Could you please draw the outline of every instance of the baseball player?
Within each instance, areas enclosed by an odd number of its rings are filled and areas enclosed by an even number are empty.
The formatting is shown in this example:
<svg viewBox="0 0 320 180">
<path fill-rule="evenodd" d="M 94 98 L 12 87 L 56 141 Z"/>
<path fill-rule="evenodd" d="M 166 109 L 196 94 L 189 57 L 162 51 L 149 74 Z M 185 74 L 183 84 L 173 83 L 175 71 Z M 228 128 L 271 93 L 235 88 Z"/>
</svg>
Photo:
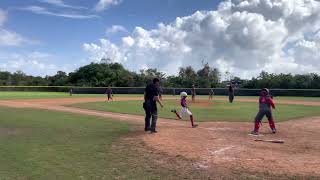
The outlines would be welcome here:
<svg viewBox="0 0 320 180">
<path fill-rule="evenodd" d="M 194 125 L 194 120 L 192 112 L 191 113 L 187 105 L 187 100 L 186 100 L 188 95 L 187 94 L 186 92 L 181 92 L 180 97 L 181 95 L 181 99 L 180 103 L 182 107 L 181 113 L 179 115 L 176 110 L 172 110 L 173 114 L 174 112 L 178 118 L 178 119 L 182 119 L 182 118 L 185 114 L 189 115 L 192 127 L 193 128 L 195 128 L 199 125 L 195 124 Z"/>
<path fill-rule="evenodd" d="M 105 93 L 107 96 L 107 102 L 111 101 L 109 100 L 113 101 L 113 92 L 110 86 L 109 85 Z"/>
<path fill-rule="evenodd" d="M 233 103 L 234 99 L 234 88 L 232 84 L 230 84 L 228 90 L 229 98 L 229 102 L 232 103 Z"/>
<path fill-rule="evenodd" d="M 73 94 L 73 89 L 72 87 L 69 91 L 69 95 L 72 96 Z"/>
<path fill-rule="evenodd" d="M 192 86 L 192 93 L 191 91 L 192 95 L 192 102 L 194 103 L 195 102 L 196 90 L 194 83 Z"/>
<path fill-rule="evenodd" d="M 147 85 L 145 89 L 144 96 L 144 100 L 143 107 L 145 111 L 145 130 L 146 132 L 149 131 L 152 133 L 157 133 L 156 126 L 157 125 L 158 113 L 157 103 L 159 103 L 162 108 L 163 106 L 163 105 L 159 97 L 159 95 L 158 88 L 160 84 L 160 80 L 158 78 L 154 78 L 152 83 Z M 150 121 L 151 119 L 151 123 L 150 125 Z"/>
<path fill-rule="evenodd" d="M 214 90 L 212 89 L 210 89 L 209 94 L 209 100 L 212 100 L 214 95 Z"/>
<path fill-rule="evenodd" d="M 271 108 L 275 109 L 275 104 L 273 100 L 271 94 L 270 96 L 269 91 L 266 87 L 261 90 L 261 94 L 259 100 L 259 111 L 256 116 L 254 125 L 254 129 L 251 133 L 251 134 L 256 135 L 258 135 L 261 122 L 264 116 L 266 116 L 268 119 L 270 127 L 272 131 L 272 133 L 276 133 L 277 132 L 272 114 L 272 110 Z"/>
</svg>

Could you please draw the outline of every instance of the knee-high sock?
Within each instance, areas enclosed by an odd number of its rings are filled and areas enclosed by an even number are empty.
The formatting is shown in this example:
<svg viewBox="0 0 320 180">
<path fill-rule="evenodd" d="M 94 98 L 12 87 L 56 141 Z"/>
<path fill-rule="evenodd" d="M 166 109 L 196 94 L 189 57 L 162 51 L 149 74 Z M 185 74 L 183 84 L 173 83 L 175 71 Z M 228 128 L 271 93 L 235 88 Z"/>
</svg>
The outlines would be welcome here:
<svg viewBox="0 0 320 180">
<path fill-rule="evenodd" d="M 255 121 L 254 130 L 256 132 L 258 132 L 260 127 L 260 121 Z"/>
<path fill-rule="evenodd" d="M 193 115 L 190 115 L 190 117 L 191 125 L 194 126 L 194 120 Z"/>
<path fill-rule="evenodd" d="M 275 129 L 275 124 L 273 119 L 268 119 L 270 128 L 273 129 Z"/>
</svg>

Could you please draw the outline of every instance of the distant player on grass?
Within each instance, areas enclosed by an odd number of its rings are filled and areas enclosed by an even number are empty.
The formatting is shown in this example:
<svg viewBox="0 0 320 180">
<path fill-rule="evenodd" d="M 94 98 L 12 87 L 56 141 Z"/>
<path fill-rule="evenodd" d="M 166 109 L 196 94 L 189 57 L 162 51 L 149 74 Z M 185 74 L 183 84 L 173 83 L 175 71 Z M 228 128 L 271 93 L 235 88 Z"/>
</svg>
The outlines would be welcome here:
<svg viewBox="0 0 320 180">
<path fill-rule="evenodd" d="M 194 83 L 192 86 L 192 92 L 191 90 L 192 98 L 192 102 L 195 103 L 196 89 Z"/>
<path fill-rule="evenodd" d="M 209 94 L 209 100 L 212 100 L 214 95 L 214 90 L 212 89 L 210 89 Z"/>
<path fill-rule="evenodd" d="M 69 93 L 70 96 L 74 95 L 73 94 L 73 88 L 70 88 Z"/>
<path fill-rule="evenodd" d="M 113 92 L 111 87 L 109 85 L 108 88 L 107 88 L 105 93 L 107 96 L 107 102 L 111 101 L 109 100 L 113 101 Z"/>
<path fill-rule="evenodd" d="M 145 111 L 145 131 L 149 131 L 152 133 L 157 133 L 156 128 L 157 118 L 158 120 L 157 102 L 159 103 L 162 108 L 163 106 L 163 105 L 159 97 L 159 95 L 158 88 L 160 84 L 160 80 L 158 78 L 154 78 L 152 83 L 146 86 L 144 96 L 144 100 L 143 107 Z M 152 119 L 151 125 L 150 123 L 150 119 Z"/>
<path fill-rule="evenodd" d="M 178 118 L 178 119 L 182 119 L 185 114 L 189 115 L 191 123 L 192 128 L 195 128 L 199 125 L 195 124 L 194 123 L 194 118 L 192 112 L 191 113 L 187 105 L 187 100 L 186 100 L 188 95 L 187 94 L 186 92 L 181 92 L 180 97 L 181 95 L 181 99 L 180 103 L 182 107 L 182 109 L 180 113 L 180 115 L 175 109 L 171 111 L 171 112 L 175 113 Z"/>
<path fill-rule="evenodd" d="M 259 111 L 256 116 L 254 126 L 254 130 L 250 133 L 257 136 L 259 133 L 259 129 L 263 118 L 265 115 L 268 119 L 270 127 L 272 131 L 272 133 L 276 133 L 277 132 L 276 129 L 272 113 L 272 109 L 271 108 L 275 109 L 275 105 L 273 100 L 269 93 L 269 89 L 265 88 L 261 90 L 261 94 L 259 100 Z"/>
<path fill-rule="evenodd" d="M 234 88 L 232 84 L 230 84 L 228 88 L 229 102 L 232 103 L 233 103 L 234 99 Z"/>
</svg>

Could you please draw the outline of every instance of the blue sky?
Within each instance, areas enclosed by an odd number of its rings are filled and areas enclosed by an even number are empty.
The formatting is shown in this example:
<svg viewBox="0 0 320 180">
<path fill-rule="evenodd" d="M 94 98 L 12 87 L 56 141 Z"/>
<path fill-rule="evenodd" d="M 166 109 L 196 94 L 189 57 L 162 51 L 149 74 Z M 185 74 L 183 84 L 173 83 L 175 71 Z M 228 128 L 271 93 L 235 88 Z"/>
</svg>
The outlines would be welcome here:
<svg viewBox="0 0 320 180">
<path fill-rule="evenodd" d="M 271 73 L 320 73 L 320 0 L 266 0 L 252 1 L 230 0 L 97 0 L 1 0 L 0 5 L 0 70 L 13 72 L 20 70 L 28 74 L 45 76 L 54 74 L 59 70 L 70 72 L 90 62 L 97 62 L 102 58 L 109 58 L 114 62 L 122 63 L 128 69 L 134 71 L 149 68 L 155 68 L 170 75 L 178 73 L 180 67 L 191 66 L 197 70 L 205 62 L 225 73 L 244 78 L 250 78 L 256 76 L 262 71 L 267 71 Z"/>
<path fill-rule="evenodd" d="M 20 46 L 1 47 L 1 53 L 15 53 L 40 52 L 49 54 L 53 56 L 51 60 L 53 64 L 63 64 L 67 62 L 71 64 L 77 63 L 82 59 L 86 59 L 86 54 L 82 49 L 83 43 L 90 42 L 94 42 L 104 37 L 109 39 L 116 43 L 120 41 L 120 38 L 133 30 L 136 26 L 140 26 L 146 29 L 156 28 L 159 22 L 170 23 L 177 17 L 185 16 L 193 13 L 198 10 L 212 10 L 216 8 L 218 1 L 204 0 L 200 1 L 188 0 L 123 0 L 117 5 L 110 6 L 103 10 L 98 11 L 94 10 L 99 0 L 68 0 L 60 1 L 69 6 L 67 7 L 62 7 L 39 0 L 5 0 L 0 2 L 0 9 L 7 12 L 7 20 L 4 26 L 6 29 L 19 34 L 35 42 L 35 43 L 19 45 Z M 44 8 L 48 11 L 63 14 L 76 14 L 88 16 L 93 15 L 98 17 L 84 19 L 80 19 L 41 14 L 34 13 L 25 9 L 32 6 Z M 127 29 L 127 32 L 123 32 L 106 34 L 106 30 L 114 25 L 120 25 Z M 0 63 L 6 59 L 0 59 Z M 84 7 L 78 9 L 77 7 Z M 39 74 L 43 75 L 43 72 Z M 68 7 L 71 6 L 76 8 Z"/>
</svg>

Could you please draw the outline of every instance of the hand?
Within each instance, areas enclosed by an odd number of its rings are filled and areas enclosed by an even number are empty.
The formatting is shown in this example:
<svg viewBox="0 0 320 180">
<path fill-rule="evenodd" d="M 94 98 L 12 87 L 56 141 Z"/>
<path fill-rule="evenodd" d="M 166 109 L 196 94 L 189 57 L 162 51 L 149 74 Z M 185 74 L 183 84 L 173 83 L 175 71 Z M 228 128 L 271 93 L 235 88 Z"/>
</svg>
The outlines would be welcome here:
<svg viewBox="0 0 320 180">
<path fill-rule="evenodd" d="M 163 105 L 163 104 L 160 104 L 161 108 L 165 107 Z"/>
</svg>

